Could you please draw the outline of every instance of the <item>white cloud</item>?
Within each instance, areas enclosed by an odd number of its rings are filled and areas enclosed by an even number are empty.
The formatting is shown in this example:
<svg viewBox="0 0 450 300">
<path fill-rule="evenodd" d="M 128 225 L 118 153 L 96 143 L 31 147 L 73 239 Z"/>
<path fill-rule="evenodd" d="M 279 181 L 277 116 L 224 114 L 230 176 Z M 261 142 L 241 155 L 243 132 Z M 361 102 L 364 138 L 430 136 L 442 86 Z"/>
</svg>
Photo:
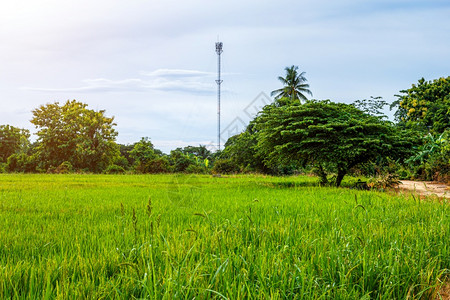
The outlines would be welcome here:
<svg viewBox="0 0 450 300">
<path fill-rule="evenodd" d="M 80 87 L 70 88 L 53 88 L 31 87 L 23 87 L 22 89 L 30 91 L 57 93 L 66 92 L 83 93 L 126 92 L 160 91 L 171 92 L 175 92 L 199 95 L 212 95 L 215 91 L 215 86 L 212 80 L 205 81 L 204 78 L 209 78 L 212 74 L 207 72 L 192 70 L 168 69 L 161 69 L 151 72 L 140 72 L 147 78 L 132 78 L 117 80 L 113 80 L 104 78 L 86 79 L 82 81 L 84 85 Z"/>
<path fill-rule="evenodd" d="M 215 73 L 195 70 L 172 69 L 171 69 L 160 69 L 150 72 L 141 72 L 141 74 L 146 76 L 153 77 L 165 78 L 169 77 L 186 78 L 192 77 L 197 78 L 208 77 L 215 76 Z"/>
</svg>

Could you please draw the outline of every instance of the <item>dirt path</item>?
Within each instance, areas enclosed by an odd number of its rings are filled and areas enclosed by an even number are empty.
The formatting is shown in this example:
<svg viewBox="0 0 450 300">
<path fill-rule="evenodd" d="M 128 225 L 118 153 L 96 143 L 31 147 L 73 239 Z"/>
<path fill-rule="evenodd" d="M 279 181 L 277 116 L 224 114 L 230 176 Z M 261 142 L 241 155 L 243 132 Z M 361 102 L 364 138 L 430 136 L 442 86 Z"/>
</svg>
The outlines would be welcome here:
<svg viewBox="0 0 450 300">
<path fill-rule="evenodd" d="M 444 184 L 434 182 L 424 181 L 416 181 L 402 180 L 400 185 L 397 187 L 401 190 L 404 190 L 410 192 L 414 192 L 420 195 L 428 196 L 432 195 L 436 195 L 436 196 L 450 199 L 450 187 Z"/>
</svg>

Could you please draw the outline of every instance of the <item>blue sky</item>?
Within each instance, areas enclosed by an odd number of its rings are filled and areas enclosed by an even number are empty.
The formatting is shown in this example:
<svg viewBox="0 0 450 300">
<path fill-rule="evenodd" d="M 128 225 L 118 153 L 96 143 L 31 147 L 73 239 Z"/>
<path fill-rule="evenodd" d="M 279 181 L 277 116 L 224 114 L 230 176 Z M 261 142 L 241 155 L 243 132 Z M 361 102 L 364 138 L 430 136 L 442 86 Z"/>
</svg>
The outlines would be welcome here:
<svg viewBox="0 0 450 300">
<path fill-rule="evenodd" d="M 32 110 L 43 104 L 74 99 L 87 103 L 91 109 L 105 109 L 108 116 L 115 116 L 120 143 L 132 143 L 145 136 L 150 138 L 157 148 L 167 151 L 180 146 L 216 143 L 217 120 L 216 85 L 217 58 L 214 45 L 218 38 L 223 42 L 222 126 L 224 139 L 235 131 L 241 130 L 251 117 L 248 108 L 269 101 L 260 95 L 281 87 L 276 77 L 283 75 L 285 66 L 296 65 L 305 73 L 315 98 L 350 103 L 358 99 L 380 96 L 391 103 L 399 91 L 405 89 L 422 77 L 428 80 L 450 75 L 450 1 L 358 1 L 354 0 L 268 1 L 192 1 L 100 0 L 92 1 L 18 0 L 1 2 L 0 8 L 0 122 L 36 131 L 29 122 Z"/>
</svg>

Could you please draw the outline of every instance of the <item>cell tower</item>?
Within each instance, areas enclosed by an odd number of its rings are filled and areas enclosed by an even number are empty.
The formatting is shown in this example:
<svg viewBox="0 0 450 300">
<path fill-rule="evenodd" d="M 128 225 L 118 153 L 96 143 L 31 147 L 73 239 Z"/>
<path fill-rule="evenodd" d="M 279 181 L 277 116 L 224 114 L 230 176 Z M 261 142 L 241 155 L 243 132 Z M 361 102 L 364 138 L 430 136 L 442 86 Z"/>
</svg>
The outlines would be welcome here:
<svg viewBox="0 0 450 300">
<path fill-rule="evenodd" d="M 224 80 L 221 80 L 221 53 L 223 52 L 222 48 L 223 44 L 222 42 L 216 42 L 215 47 L 216 45 L 216 52 L 218 56 L 218 78 L 216 81 L 218 89 L 217 92 L 218 108 L 217 106 L 218 124 L 217 132 L 218 134 L 218 150 L 220 150 L 220 123 L 220 106 L 221 88 L 221 84 Z"/>
</svg>

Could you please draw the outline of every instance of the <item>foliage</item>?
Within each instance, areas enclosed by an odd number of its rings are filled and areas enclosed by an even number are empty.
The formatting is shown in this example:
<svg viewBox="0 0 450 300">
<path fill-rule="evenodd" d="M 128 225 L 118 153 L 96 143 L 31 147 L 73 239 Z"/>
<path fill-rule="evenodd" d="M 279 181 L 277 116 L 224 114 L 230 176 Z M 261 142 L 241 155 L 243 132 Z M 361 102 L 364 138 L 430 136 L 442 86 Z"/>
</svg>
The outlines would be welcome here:
<svg viewBox="0 0 450 300">
<path fill-rule="evenodd" d="M 118 165 L 113 164 L 109 166 L 108 166 L 104 172 L 106 174 L 124 174 L 126 171 L 123 167 Z"/>
<path fill-rule="evenodd" d="M 393 188 L 397 187 L 400 183 L 399 178 L 399 176 L 395 174 L 386 174 L 378 177 L 370 178 L 367 184 L 369 186 L 368 187 L 380 190 L 385 190 L 388 188 Z"/>
<path fill-rule="evenodd" d="M 450 207 L 447 202 L 419 201 L 411 196 L 313 186 L 315 180 L 311 177 L 229 176 L 220 177 L 183 175 L 131 175 L 127 176 L 95 175 L 20 175 L 0 175 L 1 198 L 0 211 L 0 299 L 338 299 L 439 299 L 437 292 L 450 273 Z M 181 202 L 168 199 L 168 189 L 180 195 Z"/>
<path fill-rule="evenodd" d="M 173 150 L 170 153 L 170 163 L 175 173 L 180 173 L 185 172 L 185 170 L 190 166 L 188 165 L 196 164 L 196 161 L 194 156 L 192 154 L 192 156 L 183 153 L 182 149 L 178 148 L 179 149 Z"/>
<path fill-rule="evenodd" d="M 38 145 L 36 149 L 39 157 L 40 168 L 46 169 L 59 166 L 62 162 L 67 161 L 71 163 L 75 169 L 84 169 L 94 172 L 100 172 L 106 168 L 119 154 L 117 145 L 115 141 L 117 133 L 113 127 L 116 125 L 113 117 L 106 117 L 104 110 L 96 111 L 88 109 L 86 104 L 73 100 L 61 105 L 57 102 L 51 104 L 43 105 L 32 111 L 33 117 L 31 121 L 38 129 Z"/>
<path fill-rule="evenodd" d="M 242 171 L 244 170 L 248 171 L 259 172 L 264 173 L 269 171 L 265 165 L 264 166 L 263 160 L 258 154 L 256 150 L 257 142 L 257 134 L 251 130 L 253 124 L 250 124 L 249 128 L 245 131 L 237 135 L 230 137 L 224 145 L 224 149 L 219 157 L 223 160 L 228 160 L 234 165 L 233 170 L 238 169 Z"/>
<path fill-rule="evenodd" d="M 445 78 L 444 77 L 431 81 L 427 81 L 423 78 L 418 81 L 418 84 L 413 84 L 410 89 L 400 91 L 402 95 L 397 95 L 398 99 L 391 105 L 391 108 L 398 107 L 395 115 L 399 123 L 405 126 L 426 132 L 430 131 L 434 134 L 442 133 L 450 127 L 450 77 Z"/>
<path fill-rule="evenodd" d="M 38 161 L 36 155 L 29 155 L 25 153 L 17 153 L 10 155 L 7 160 L 6 167 L 6 171 L 11 172 L 27 172 L 25 173 L 35 172 L 37 168 Z"/>
<path fill-rule="evenodd" d="M 30 135 L 29 130 L 17 128 L 13 126 L 7 125 L 0 125 L 0 163 L 4 163 L 7 161 L 8 157 L 21 151 L 26 153 L 29 143 L 29 139 Z"/>
<path fill-rule="evenodd" d="M 59 174 L 63 174 L 72 173 L 73 171 L 73 167 L 71 163 L 67 161 L 66 161 L 62 163 L 55 169 L 55 173 Z"/>
<path fill-rule="evenodd" d="M 281 81 L 284 87 L 271 92 L 271 96 L 275 96 L 275 100 L 284 98 L 288 98 L 292 101 L 296 101 L 299 102 L 307 100 L 307 98 L 304 94 L 313 95 L 309 89 L 309 84 L 306 84 L 305 72 L 298 73 L 298 66 L 293 65 L 290 67 L 285 67 L 286 75 L 285 77 L 278 76 L 278 80 Z"/>
<path fill-rule="evenodd" d="M 220 159 L 216 160 L 213 167 L 212 172 L 218 174 L 232 174 L 240 172 L 240 169 L 235 163 L 232 159 Z"/>
<path fill-rule="evenodd" d="M 184 173 L 191 174 L 204 174 L 208 173 L 208 170 L 203 166 L 196 164 L 191 164 L 185 169 Z"/>
<path fill-rule="evenodd" d="M 172 170 L 171 169 L 169 161 L 167 157 L 159 157 L 153 159 L 146 164 L 145 168 L 144 173 L 158 174 L 163 173 L 168 173 Z"/>
<path fill-rule="evenodd" d="M 134 144 L 122 145 L 124 144 L 119 144 L 120 157 L 116 159 L 114 163 L 123 167 L 127 169 L 135 165 L 135 161 L 130 155 L 130 153 L 133 149 L 135 145 L 135 142 Z"/>
<path fill-rule="evenodd" d="M 433 135 L 430 133 L 425 136 L 421 145 L 414 148 L 415 152 L 406 162 L 412 170 L 416 179 L 429 180 L 447 180 L 450 176 L 450 153 L 449 149 L 450 141 L 450 128 L 441 134 L 437 134 Z"/>
<path fill-rule="evenodd" d="M 129 156 L 133 159 L 135 163 L 135 170 L 141 173 L 145 173 L 145 169 L 151 161 L 157 157 L 154 151 L 154 147 L 148 137 L 143 137 L 140 141 L 134 144 L 133 149 L 129 152 Z"/>
<path fill-rule="evenodd" d="M 131 167 L 130 162 L 131 159 L 128 155 L 128 157 L 130 160 L 126 157 L 122 155 L 116 157 L 112 163 L 112 165 L 120 166 L 121 167 L 125 170 L 129 170 Z M 133 162 L 134 164 L 134 159 Z"/>
<path fill-rule="evenodd" d="M 209 170 L 211 165 L 211 161 L 214 163 L 215 157 L 205 146 L 201 145 L 198 147 L 189 146 L 182 148 L 178 148 L 170 152 L 169 159 L 170 164 L 173 172 L 178 173 L 207 173 Z"/>
<path fill-rule="evenodd" d="M 201 145 L 197 146 L 189 146 L 182 148 L 184 149 L 179 149 L 183 154 L 192 155 L 199 158 L 203 160 L 208 159 L 209 161 L 212 157 L 212 155 L 211 151 L 208 150 L 205 145 Z"/>
<path fill-rule="evenodd" d="M 366 113 L 371 115 L 385 118 L 386 117 L 383 111 L 384 107 L 389 105 L 386 101 L 382 100 L 382 97 L 372 97 L 371 95 L 370 99 L 356 100 L 352 105 L 356 107 L 358 109 Z"/>
<path fill-rule="evenodd" d="M 374 159 L 380 155 L 401 158 L 408 154 L 412 144 L 404 134 L 395 128 L 391 123 L 363 112 L 351 105 L 327 101 L 310 101 L 303 105 L 295 105 L 278 107 L 272 106 L 266 106 L 258 118 L 259 139 L 258 144 L 259 150 L 266 158 L 266 162 L 271 165 L 276 165 L 282 162 L 287 163 L 291 161 L 296 161 L 303 165 L 311 164 L 320 172 L 322 183 L 326 182 L 325 170 L 337 173 L 336 186 L 339 186 L 343 178 L 351 168 Z"/>
</svg>

